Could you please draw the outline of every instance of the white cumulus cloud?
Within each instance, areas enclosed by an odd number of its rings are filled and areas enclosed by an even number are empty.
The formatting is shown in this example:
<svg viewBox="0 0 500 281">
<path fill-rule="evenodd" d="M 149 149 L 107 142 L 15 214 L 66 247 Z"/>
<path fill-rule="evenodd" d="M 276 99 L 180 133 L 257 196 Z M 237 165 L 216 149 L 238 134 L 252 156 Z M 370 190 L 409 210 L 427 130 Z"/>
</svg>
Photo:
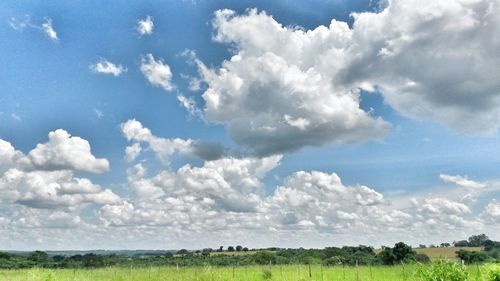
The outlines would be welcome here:
<svg viewBox="0 0 500 281">
<path fill-rule="evenodd" d="M 127 68 L 120 65 L 115 64 L 105 59 L 101 59 L 96 63 L 89 66 L 89 67 L 93 72 L 112 75 L 116 77 L 127 71 Z"/>
<path fill-rule="evenodd" d="M 152 151 L 155 152 L 159 159 L 167 163 L 170 156 L 175 153 L 185 154 L 195 156 L 205 160 L 213 160 L 221 157 L 224 153 L 223 147 L 215 143 L 189 139 L 171 138 L 163 138 L 153 135 L 149 129 L 144 127 L 140 122 L 134 119 L 132 119 L 121 124 L 122 133 L 126 137 L 128 141 L 147 144 Z M 130 156 L 129 159 L 135 158 L 141 152 L 137 146 L 133 147 L 128 146 L 126 154 Z"/>
<path fill-rule="evenodd" d="M 146 35 L 150 35 L 153 33 L 154 25 L 153 19 L 152 17 L 148 15 L 147 17 L 143 19 L 137 20 L 137 24 L 136 29 L 140 36 Z"/>
<path fill-rule="evenodd" d="M 168 64 L 165 64 L 162 59 L 155 60 L 152 54 L 146 54 L 141 58 L 141 62 L 140 69 L 142 73 L 148 81 L 150 83 L 154 86 L 160 87 L 164 89 L 165 91 L 169 91 L 173 90 L 174 86 L 172 83 L 172 73 Z"/>
<path fill-rule="evenodd" d="M 64 130 L 60 129 L 49 133 L 49 140 L 47 143 L 39 144 L 32 150 L 28 154 L 27 156 L 31 162 L 37 169 L 48 170 L 65 169 L 78 170 L 97 173 L 105 172 L 109 170 L 109 162 L 105 159 L 101 158 L 97 158 L 92 154 L 89 142 L 79 137 L 72 136 Z"/>
</svg>

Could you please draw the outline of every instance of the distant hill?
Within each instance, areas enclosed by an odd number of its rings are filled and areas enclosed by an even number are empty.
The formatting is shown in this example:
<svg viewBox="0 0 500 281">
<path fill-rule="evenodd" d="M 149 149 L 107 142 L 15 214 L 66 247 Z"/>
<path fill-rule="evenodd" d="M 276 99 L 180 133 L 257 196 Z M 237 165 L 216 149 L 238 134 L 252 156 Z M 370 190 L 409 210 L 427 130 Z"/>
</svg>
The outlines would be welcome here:
<svg viewBox="0 0 500 281">
<path fill-rule="evenodd" d="M 83 251 L 79 250 L 73 250 L 53 251 L 49 250 L 45 251 L 50 257 L 59 255 L 64 256 L 70 256 L 79 254 L 82 255 L 90 253 L 101 255 L 109 255 L 113 254 L 123 256 L 156 256 L 163 255 L 167 253 L 174 253 L 178 251 L 174 250 L 103 250 L 100 249 L 96 250 L 87 250 Z M 21 255 L 28 254 L 32 251 L 3 251 L 8 253 Z"/>
</svg>

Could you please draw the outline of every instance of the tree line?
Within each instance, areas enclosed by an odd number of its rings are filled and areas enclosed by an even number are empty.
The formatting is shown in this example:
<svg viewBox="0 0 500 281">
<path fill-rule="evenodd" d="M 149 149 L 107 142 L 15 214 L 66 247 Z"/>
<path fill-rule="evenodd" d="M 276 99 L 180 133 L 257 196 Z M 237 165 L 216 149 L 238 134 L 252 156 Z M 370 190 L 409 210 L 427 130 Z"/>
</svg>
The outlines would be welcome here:
<svg viewBox="0 0 500 281">
<path fill-rule="evenodd" d="M 400 241 L 392 247 L 383 247 L 377 254 L 372 246 L 359 246 L 329 247 L 322 249 L 305 249 L 301 248 L 295 249 L 271 248 L 255 250 L 240 246 L 229 247 L 225 251 L 222 246 L 215 250 L 208 248 L 202 250 L 190 251 L 183 249 L 176 252 L 141 254 L 130 256 L 111 254 L 97 254 L 93 253 L 69 255 L 50 255 L 42 251 L 36 251 L 25 254 L 15 254 L 0 252 L 0 268 L 6 268 L 10 269 L 17 268 L 42 267 L 47 268 L 95 268 L 111 266 L 137 267 L 148 266 L 204 266 L 208 265 L 221 266 L 271 265 L 286 264 L 322 264 L 326 266 L 382 265 L 394 265 L 402 263 L 411 263 L 415 262 L 426 263 L 430 261 L 428 256 L 416 253 L 412 247 Z M 473 251 L 461 250 L 457 252 L 459 258 L 468 263 L 472 263 L 488 261 L 498 261 L 500 253 L 500 242 L 493 241 L 488 239 L 483 239 L 479 246 L 485 247 L 482 251 Z M 239 254 L 230 254 L 226 252 L 248 252 Z"/>
</svg>

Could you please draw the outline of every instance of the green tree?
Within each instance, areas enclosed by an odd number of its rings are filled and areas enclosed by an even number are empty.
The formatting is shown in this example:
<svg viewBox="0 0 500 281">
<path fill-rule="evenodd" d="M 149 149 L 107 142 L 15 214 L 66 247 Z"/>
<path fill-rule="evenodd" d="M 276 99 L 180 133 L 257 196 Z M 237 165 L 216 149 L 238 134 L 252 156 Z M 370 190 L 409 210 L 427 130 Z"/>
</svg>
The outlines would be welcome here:
<svg viewBox="0 0 500 281">
<path fill-rule="evenodd" d="M 468 238 L 468 242 L 470 247 L 476 247 L 483 246 L 486 241 L 489 240 L 488 236 L 487 236 L 484 234 L 481 234 L 477 235 L 473 235 Z"/>
</svg>

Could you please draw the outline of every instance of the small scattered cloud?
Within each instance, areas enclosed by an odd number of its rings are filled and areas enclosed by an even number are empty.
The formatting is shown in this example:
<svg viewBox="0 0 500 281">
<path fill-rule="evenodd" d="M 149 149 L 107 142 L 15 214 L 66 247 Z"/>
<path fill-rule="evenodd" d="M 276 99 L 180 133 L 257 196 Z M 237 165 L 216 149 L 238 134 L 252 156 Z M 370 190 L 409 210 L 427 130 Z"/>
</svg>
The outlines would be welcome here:
<svg viewBox="0 0 500 281">
<path fill-rule="evenodd" d="M 116 77 L 127 71 L 127 68 L 121 65 L 117 64 L 115 64 L 105 59 L 100 59 L 97 63 L 93 64 L 92 63 L 89 67 L 93 72 L 112 75 Z"/>
<path fill-rule="evenodd" d="M 55 42 L 59 41 L 59 38 L 55 29 L 53 25 L 52 19 L 48 17 L 44 18 L 44 20 L 41 25 L 35 24 L 31 22 L 31 18 L 29 15 L 25 15 L 24 19 L 20 20 L 15 17 L 11 17 L 7 22 L 12 29 L 22 32 L 28 27 L 38 30 L 42 32 L 51 40 Z"/>
<path fill-rule="evenodd" d="M 94 108 L 94 113 L 95 113 L 97 118 L 100 119 L 102 119 L 104 116 L 104 112 L 101 110 L 96 108 L 95 110 Z"/>
<path fill-rule="evenodd" d="M 172 73 L 168 64 L 165 64 L 162 59 L 155 60 L 152 54 L 146 54 L 141 58 L 141 62 L 140 69 L 141 71 L 148 81 L 150 83 L 154 86 L 161 87 L 166 91 L 170 91 L 174 89 L 174 86 L 171 81 L 172 77 Z"/>
<path fill-rule="evenodd" d="M 154 25 L 153 19 L 152 17 L 148 15 L 147 17 L 143 19 L 137 20 L 137 24 L 136 29 L 140 36 L 146 35 L 150 35 L 153 33 Z"/>
<path fill-rule="evenodd" d="M 50 18 L 46 18 L 44 23 L 42 24 L 41 29 L 52 41 L 58 41 L 59 39 L 55 30 L 52 23 L 52 19 Z"/>
<path fill-rule="evenodd" d="M 30 25 L 30 19 L 29 15 L 25 15 L 24 19 L 20 20 L 15 17 L 12 17 L 7 21 L 10 27 L 15 30 L 18 31 L 22 31 Z"/>
<path fill-rule="evenodd" d="M 22 118 L 16 113 L 11 113 L 11 115 L 10 115 L 12 119 L 14 119 L 16 121 L 22 121 Z"/>
</svg>

